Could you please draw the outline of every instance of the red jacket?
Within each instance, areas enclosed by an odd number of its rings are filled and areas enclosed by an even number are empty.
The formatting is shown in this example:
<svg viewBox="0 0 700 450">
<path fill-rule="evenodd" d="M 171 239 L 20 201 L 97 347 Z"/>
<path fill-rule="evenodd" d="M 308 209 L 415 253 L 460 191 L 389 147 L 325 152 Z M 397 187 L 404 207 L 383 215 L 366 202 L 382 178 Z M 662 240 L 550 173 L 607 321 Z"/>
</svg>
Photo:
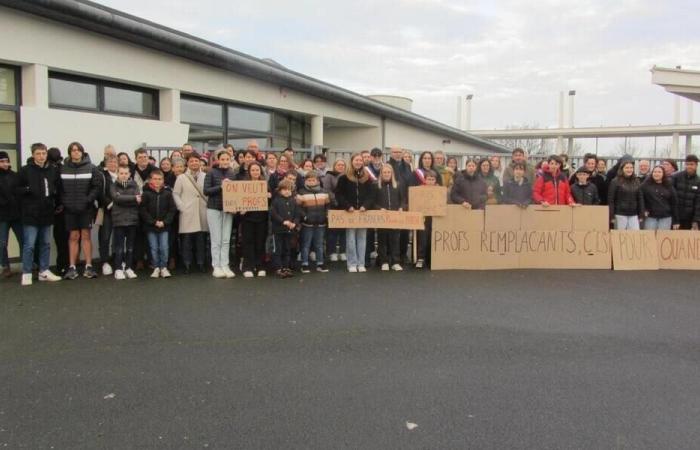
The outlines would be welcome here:
<svg viewBox="0 0 700 450">
<path fill-rule="evenodd" d="M 569 184 L 567 178 L 560 172 L 555 175 L 551 173 L 548 165 L 542 165 L 542 176 L 538 176 L 533 187 L 533 192 L 532 197 L 534 202 L 538 204 L 546 202 L 552 205 L 573 205 L 575 202 L 571 194 Z"/>
</svg>

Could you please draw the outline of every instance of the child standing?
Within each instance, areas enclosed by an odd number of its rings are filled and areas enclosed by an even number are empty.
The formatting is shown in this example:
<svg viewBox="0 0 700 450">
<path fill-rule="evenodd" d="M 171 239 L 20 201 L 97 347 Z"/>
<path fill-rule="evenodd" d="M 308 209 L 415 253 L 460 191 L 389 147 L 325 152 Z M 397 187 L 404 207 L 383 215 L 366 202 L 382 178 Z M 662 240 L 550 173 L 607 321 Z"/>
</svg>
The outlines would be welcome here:
<svg viewBox="0 0 700 450">
<path fill-rule="evenodd" d="M 265 243 L 267 235 L 269 213 L 266 209 L 265 211 L 250 211 L 241 213 L 242 244 L 243 262 L 243 277 L 252 278 L 257 270 L 257 277 L 265 277 L 266 275 L 263 259 L 265 252 Z M 246 174 L 246 180 L 253 181 L 265 181 L 263 170 L 261 166 L 258 162 L 251 162 L 248 167 Z M 270 195 L 268 191 L 268 199 Z"/>
<path fill-rule="evenodd" d="M 425 219 L 425 225 L 424 230 L 418 230 L 417 235 L 417 259 L 415 267 L 422 270 L 425 266 L 430 267 L 430 245 L 432 226 L 432 217 L 428 216 Z M 425 182 L 422 186 L 433 186 L 437 185 L 437 174 L 431 170 L 424 170 L 424 176 Z"/>
<path fill-rule="evenodd" d="M 149 183 L 144 187 L 140 209 L 140 215 L 143 226 L 146 232 L 154 269 L 150 278 L 168 278 L 172 275 L 168 269 L 169 239 L 169 231 L 177 210 L 171 191 L 164 187 L 164 175 L 158 168 L 151 172 Z"/>
<path fill-rule="evenodd" d="M 512 165 L 512 172 L 513 178 L 505 182 L 503 189 L 503 204 L 516 205 L 522 208 L 526 208 L 532 201 L 532 186 L 531 181 L 525 178 L 526 168 L 525 163 L 519 162 Z"/>
<path fill-rule="evenodd" d="M 134 242 L 139 221 L 139 207 L 142 197 L 139 192 L 139 188 L 135 181 L 130 180 L 130 169 L 128 165 L 123 165 L 118 168 L 116 182 L 111 184 L 110 189 L 111 204 L 106 207 L 111 207 L 113 234 L 113 244 L 115 251 L 115 270 L 114 275 L 116 280 L 133 279 L 138 277 L 133 270 L 133 260 Z"/>
<path fill-rule="evenodd" d="M 282 180 L 279 184 L 277 194 L 272 202 L 270 213 L 272 225 L 273 241 L 273 264 L 276 270 L 276 274 L 281 278 L 286 278 L 294 276 L 290 266 L 291 262 L 291 249 L 292 237 L 299 222 L 299 211 L 294 198 L 292 196 L 293 183 L 288 180 Z"/>
<path fill-rule="evenodd" d="M 375 196 L 375 206 L 381 210 L 403 211 L 407 205 L 407 200 L 403 194 L 403 191 L 396 180 L 393 168 L 391 164 L 384 164 L 381 168 L 377 184 L 377 190 Z M 388 271 L 390 268 L 395 271 L 399 271 L 404 270 L 400 264 L 400 231 L 391 229 L 377 229 L 378 247 L 378 255 L 381 265 L 381 271 Z"/>
<path fill-rule="evenodd" d="M 329 272 L 324 263 L 324 238 L 327 225 L 327 214 L 330 201 L 330 194 L 321 187 L 318 173 L 314 170 L 309 170 L 306 175 L 303 188 L 297 193 L 297 202 L 300 206 L 302 219 L 301 226 L 301 254 L 302 262 L 301 273 L 309 273 L 309 255 L 312 244 L 316 255 L 316 271 L 321 272 Z"/>
<path fill-rule="evenodd" d="M 598 205 L 600 202 L 598 191 L 596 186 L 589 182 L 591 174 L 585 167 L 581 167 L 575 172 L 576 182 L 571 187 L 571 193 L 576 203 L 582 205 Z"/>
</svg>

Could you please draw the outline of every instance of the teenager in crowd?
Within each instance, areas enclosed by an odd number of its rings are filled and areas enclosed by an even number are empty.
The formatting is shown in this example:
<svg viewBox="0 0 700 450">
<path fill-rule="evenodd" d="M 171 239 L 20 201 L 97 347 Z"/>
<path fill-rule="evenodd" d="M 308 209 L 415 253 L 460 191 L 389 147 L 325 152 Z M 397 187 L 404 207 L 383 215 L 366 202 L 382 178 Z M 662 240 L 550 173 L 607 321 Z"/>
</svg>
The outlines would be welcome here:
<svg viewBox="0 0 700 450">
<path fill-rule="evenodd" d="M 118 168 L 118 179 L 110 185 L 111 210 L 113 229 L 114 253 L 114 275 L 116 280 L 133 279 L 137 278 L 134 268 L 134 243 L 139 221 L 139 207 L 142 198 L 137 183 L 130 178 L 130 170 L 128 165 L 123 165 Z"/>
<path fill-rule="evenodd" d="M 661 165 L 666 173 L 667 176 L 669 177 L 673 176 L 677 171 L 678 173 L 678 166 L 675 160 L 669 158 L 669 159 L 662 160 Z"/>
<path fill-rule="evenodd" d="M 32 284 L 32 271 L 36 248 L 39 253 L 39 281 L 58 281 L 62 278 L 54 274 L 49 270 L 50 258 L 50 239 L 55 210 L 62 208 L 59 204 L 59 197 L 61 180 L 57 168 L 47 163 L 47 147 L 39 142 L 31 145 L 32 156 L 26 165 L 21 168 L 19 172 L 16 192 L 18 201 L 21 206 L 21 220 L 23 228 L 22 269 L 22 276 L 21 285 L 26 286 Z"/>
<path fill-rule="evenodd" d="M 504 182 L 502 200 L 503 204 L 516 205 L 522 208 L 526 207 L 532 203 L 532 185 L 530 181 L 525 178 L 526 168 L 525 164 L 521 162 L 513 165 L 512 169 L 513 177 L 512 179 Z"/>
<path fill-rule="evenodd" d="M 408 199 L 408 190 L 413 180 L 412 157 L 411 152 L 406 152 L 400 147 L 396 146 L 392 146 L 390 150 L 390 157 L 388 163 L 392 166 L 395 177 L 405 199 Z M 409 245 L 411 231 L 407 230 L 401 230 L 400 233 L 399 251 L 403 262 L 404 258 L 408 263 Z M 404 154 L 408 154 L 408 162 L 404 158 Z"/>
<path fill-rule="evenodd" d="M 644 230 L 670 230 L 671 228 L 678 229 L 678 198 L 675 190 L 672 185 L 670 178 L 666 176 L 665 172 L 661 166 L 656 166 L 646 178 L 642 182 L 641 189 L 643 194 L 645 210 Z"/>
<path fill-rule="evenodd" d="M 396 179 L 392 165 L 386 164 L 382 166 L 379 178 L 377 181 L 377 190 L 375 194 L 375 208 L 382 210 L 402 211 L 407 209 L 407 199 L 404 195 Z M 401 264 L 400 235 L 399 230 L 387 229 L 377 229 L 378 251 L 378 257 L 382 272 L 391 269 L 395 271 L 399 271 L 403 270 Z"/>
<path fill-rule="evenodd" d="M 479 161 L 479 169 L 478 173 L 479 177 L 483 179 L 487 186 L 487 204 L 497 204 L 501 202 L 502 191 L 500 182 L 496 176 L 494 175 L 490 160 L 488 159 L 483 159 Z"/>
<path fill-rule="evenodd" d="M 292 169 L 296 169 L 297 165 L 294 158 L 295 151 L 292 147 L 288 147 L 283 150 L 282 154 L 286 156 L 288 159 L 289 167 L 290 171 Z"/>
<path fill-rule="evenodd" d="M 575 201 L 571 195 L 568 179 L 561 171 L 563 163 L 562 159 L 557 155 L 551 155 L 546 162 L 546 164 L 541 164 L 543 175 L 537 178 L 533 186 L 533 201 L 546 207 L 552 205 L 574 205 Z"/>
<path fill-rule="evenodd" d="M 435 171 L 434 166 L 434 157 L 431 151 L 423 151 L 420 156 L 418 163 L 418 167 L 413 173 L 413 180 L 411 184 L 413 186 L 419 186 L 425 184 L 425 178 L 424 174 L 426 170 L 430 170 Z M 442 180 L 439 174 L 438 175 L 436 171 L 437 183 L 438 185 L 442 185 Z"/>
<path fill-rule="evenodd" d="M 134 151 L 134 156 L 136 161 L 133 167 L 132 175 L 132 179 L 136 182 L 141 192 L 149 179 L 151 172 L 157 168 L 150 161 L 147 150 L 142 147 Z M 139 225 L 136 236 L 134 246 L 134 255 L 137 270 L 143 269 L 145 258 L 147 253 L 146 232 L 144 228 Z"/>
<path fill-rule="evenodd" d="M 223 211 L 223 203 L 222 184 L 235 180 L 235 175 L 231 166 L 231 156 L 224 150 L 219 150 L 214 157 L 218 162 L 217 167 L 211 169 L 206 175 L 204 182 L 204 194 L 208 196 L 207 205 L 207 220 L 210 234 L 213 274 L 214 278 L 233 278 L 236 274 L 229 268 L 229 251 L 232 226 L 232 214 Z"/>
<path fill-rule="evenodd" d="M 321 154 L 316 154 L 313 158 L 313 163 L 314 169 L 318 174 L 322 183 L 323 179 L 328 171 L 327 164 L 327 159 L 325 155 Z"/>
<path fill-rule="evenodd" d="M 424 230 L 418 230 L 417 235 L 417 258 L 415 267 L 418 269 L 422 269 L 425 267 L 430 267 L 430 256 L 432 228 L 432 217 L 428 216 L 424 218 Z M 425 170 L 424 176 L 425 182 L 422 186 L 433 186 L 437 185 L 438 173 L 432 170 Z"/>
<path fill-rule="evenodd" d="M 131 175 L 132 174 L 133 174 L 135 170 L 135 164 L 130 158 L 128 154 L 129 153 L 121 152 L 117 154 L 117 158 L 118 166 L 120 166 L 125 165 L 129 167 Z"/>
<path fill-rule="evenodd" d="M 284 153 L 279 156 L 276 171 L 269 176 L 268 185 L 268 190 L 274 195 L 276 194 L 279 183 L 286 177 L 287 173 L 293 170 L 292 161 L 286 153 Z M 295 190 L 303 184 L 303 179 L 294 171 Z"/>
<path fill-rule="evenodd" d="M 535 168 L 527 162 L 527 157 L 524 150 L 521 148 L 516 148 L 512 150 L 511 157 L 511 163 L 505 169 L 503 173 L 503 183 L 513 179 L 513 168 L 514 164 L 521 163 L 525 165 L 525 178 L 531 183 L 535 184 Z"/>
<path fill-rule="evenodd" d="M 291 253 L 292 237 L 299 225 L 299 210 L 295 200 L 292 194 L 293 182 L 287 180 L 283 180 L 279 182 L 277 194 L 272 201 L 270 211 L 273 239 L 273 265 L 277 276 L 281 278 L 287 278 L 293 276 L 293 272 L 291 268 Z"/>
<path fill-rule="evenodd" d="M 467 162 L 463 171 L 457 174 L 454 184 L 450 193 L 450 199 L 452 203 L 461 205 L 468 209 L 484 209 L 487 198 L 487 186 L 483 179 L 477 175 L 477 162 L 471 158 Z"/>
<path fill-rule="evenodd" d="M 404 150 L 402 154 L 402 159 L 408 166 L 413 172 L 414 163 L 414 159 L 413 155 L 410 151 L 406 150 Z"/>
<path fill-rule="evenodd" d="M 10 162 L 8 153 L 4 151 L 0 151 L 0 268 L 1 272 L 0 276 L 7 278 L 12 275 L 9 262 L 8 252 L 9 232 L 12 230 L 19 244 L 20 250 L 22 246 L 22 228 L 20 210 L 20 204 L 16 197 L 16 192 L 19 182 L 19 177 L 17 173 L 11 170 Z"/>
<path fill-rule="evenodd" d="M 266 272 L 263 260 L 265 255 L 265 243 L 267 236 L 267 228 L 269 215 L 267 210 L 263 211 L 255 211 L 241 212 L 241 224 L 243 267 L 243 274 L 245 278 L 252 278 L 256 272 L 258 277 L 266 277 Z M 247 181 L 265 181 L 262 167 L 258 162 L 254 161 L 248 166 L 247 175 Z M 268 191 L 268 198 L 272 197 Z"/>
<path fill-rule="evenodd" d="M 278 162 L 278 158 L 276 154 L 272 152 L 268 152 L 265 158 L 265 165 L 264 170 L 265 178 L 269 181 L 270 176 L 276 171 Z"/>
<path fill-rule="evenodd" d="M 181 150 L 173 150 L 170 154 L 169 156 L 170 160 L 174 163 L 175 160 L 178 159 L 182 159 L 184 160 L 183 154 Z"/>
<path fill-rule="evenodd" d="M 596 169 L 597 175 L 602 177 L 606 182 L 607 184 L 607 162 L 606 160 L 602 158 L 598 158 L 596 164 Z"/>
<path fill-rule="evenodd" d="M 597 170 L 597 163 L 598 159 L 595 154 L 588 153 L 584 155 L 583 162 L 583 167 L 590 173 L 588 182 L 596 186 L 600 204 L 605 205 L 607 204 L 607 189 L 608 183 L 606 183 L 605 177 L 600 175 Z M 570 185 L 574 185 L 577 181 L 575 174 L 570 177 L 569 181 Z"/>
<path fill-rule="evenodd" d="M 61 174 L 61 201 L 64 207 L 66 228 L 69 233 L 69 266 L 63 278 L 71 280 L 76 279 L 79 275 L 76 268 L 81 246 L 85 262 L 85 268 L 83 274 L 84 278 L 95 278 L 97 274 L 92 266 L 92 250 L 91 231 L 95 214 L 95 203 L 101 191 L 101 177 L 96 167 L 91 163 L 90 158 L 80 143 L 72 142 L 68 147 L 68 155 L 64 161 Z"/>
<path fill-rule="evenodd" d="M 501 157 L 497 155 L 492 155 L 487 159 L 489 159 L 493 173 L 499 180 L 503 186 L 503 171 L 501 167 Z"/>
<path fill-rule="evenodd" d="M 102 274 L 108 276 L 114 273 L 110 264 L 112 246 L 110 246 L 113 231 L 111 185 L 117 181 L 118 173 L 118 165 L 116 155 L 107 155 L 102 163 L 103 169 L 99 172 L 101 176 L 100 187 L 100 193 L 98 197 L 98 212 L 96 221 L 99 225 L 98 236 L 99 254 L 102 265 Z"/>
<path fill-rule="evenodd" d="M 69 265 L 69 232 L 66 230 L 65 211 L 62 204 L 56 210 L 54 217 L 54 223 L 52 232 L 54 243 L 56 250 L 56 272 L 62 276 L 66 273 Z M 59 148 L 55 147 L 50 147 L 47 153 L 47 164 L 55 168 L 58 177 L 60 178 L 64 159 Z"/>
<path fill-rule="evenodd" d="M 369 175 L 370 183 L 376 183 L 379 177 L 381 168 L 384 163 L 383 160 L 383 151 L 376 147 L 370 150 L 370 158 L 369 163 L 364 166 Z M 371 264 L 371 260 L 377 258 L 376 245 L 376 231 L 373 227 L 367 229 L 366 243 L 367 247 L 365 251 L 365 259 L 364 266 L 368 268 Z"/>
<path fill-rule="evenodd" d="M 344 261 L 347 259 L 346 251 L 345 230 L 336 228 L 332 229 L 328 229 L 326 241 L 327 247 L 327 253 L 331 262 L 334 262 L 339 260 Z M 330 194 L 331 198 L 331 209 L 336 209 L 338 206 L 335 194 L 339 177 L 345 173 L 347 169 L 346 161 L 339 159 L 334 162 L 332 169 L 328 171 L 323 178 L 322 185 Z"/>
<path fill-rule="evenodd" d="M 352 155 L 349 166 L 345 174 L 339 177 L 336 192 L 336 198 L 339 208 L 351 212 L 357 212 L 361 213 L 372 208 L 373 198 L 373 186 L 365 169 L 362 155 L 357 153 Z M 366 272 L 365 263 L 367 229 L 353 229 L 347 228 L 346 233 L 347 259 L 347 267 L 349 272 Z"/>
<path fill-rule="evenodd" d="M 696 155 L 690 154 L 686 156 L 684 170 L 676 173 L 672 178 L 672 183 L 678 195 L 678 217 L 680 229 L 687 230 L 692 229 L 697 231 L 700 220 L 700 178 L 697 173 L 698 159 Z"/>
<path fill-rule="evenodd" d="M 171 191 L 174 186 L 176 180 L 176 176 L 172 170 L 172 160 L 167 157 L 160 160 L 160 169 L 164 176 L 164 183 Z"/>
<path fill-rule="evenodd" d="M 299 166 L 297 170 L 297 173 L 303 178 L 305 178 L 307 173 L 312 170 L 313 170 L 313 161 L 310 159 L 305 159 Z"/>
<path fill-rule="evenodd" d="M 591 174 L 585 165 L 578 169 L 573 176 L 576 180 L 576 182 L 570 186 L 572 196 L 576 204 L 585 205 L 599 205 L 600 201 L 597 186 L 590 182 Z"/>
<path fill-rule="evenodd" d="M 558 154 L 562 161 L 561 173 L 567 178 L 567 181 L 571 176 L 571 167 L 569 163 L 569 158 L 567 154 L 566 153 L 565 153 Z"/>
<path fill-rule="evenodd" d="M 139 211 L 141 220 L 147 235 L 152 262 L 154 269 L 150 278 L 169 278 L 171 274 L 168 268 L 169 246 L 169 234 L 177 209 L 171 191 L 164 183 L 164 176 L 161 170 L 157 169 L 151 172 L 149 182 L 143 193 Z"/>
<path fill-rule="evenodd" d="M 640 230 L 640 220 L 643 219 L 645 209 L 643 196 L 640 183 L 634 172 L 634 162 L 630 160 L 625 160 L 619 167 L 618 175 L 614 178 L 610 184 L 608 194 L 608 202 L 611 221 L 617 230 Z"/>
<path fill-rule="evenodd" d="M 324 263 L 324 239 L 327 226 L 327 215 L 330 202 L 330 194 L 320 185 L 320 177 L 318 172 L 312 170 L 307 173 L 303 187 L 298 192 L 296 198 L 300 207 L 301 227 L 301 273 L 310 273 L 309 260 L 309 254 L 312 247 L 315 254 L 316 270 L 320 272 L 329 272 Z"/>
<path fill-rule="evenodd" d="M 201 170 L 201 161 L 198 153 L 191 153 L 187 161 L 187 170 L 177 177 L 173 191 L 173 195 L 179 214 L 179 226 L 178 231 L 180 238 L 180 252 L 185 273 L 190 273 L 195 261 L 200 272 L 205 272 L 206 233 L 208 232 L 207 217 L 207 198 L 204 192 L 204 185 L 205 175 Z"/>
<path fill-rule="evenodd" d="M 233 171 L 236 172 L 236 180 L 246 180 L 248 177 L 248 172 L 249 166 L 253 163 L 257 162 L 256 155 L 252 150 L 247 150 L 243 153 L 242 164 L 238 168 Z"/>
</svg>

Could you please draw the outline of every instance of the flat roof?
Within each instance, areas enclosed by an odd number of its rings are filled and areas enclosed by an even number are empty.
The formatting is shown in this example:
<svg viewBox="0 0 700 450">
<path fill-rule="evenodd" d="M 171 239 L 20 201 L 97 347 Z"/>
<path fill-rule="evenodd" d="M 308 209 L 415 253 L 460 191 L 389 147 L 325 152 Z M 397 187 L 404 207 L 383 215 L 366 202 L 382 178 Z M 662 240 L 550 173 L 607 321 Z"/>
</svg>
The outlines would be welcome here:
<svg viewBox="0 0 700 450">
<path fill-rule="evenodd" d="M 662 87 L 668 92 L 685 97 L 694 101 L 700 102 L 700 71 L 675 68 L 667 68 L 654 66 L 651 70 L 653 83 Z"/>
</svg>

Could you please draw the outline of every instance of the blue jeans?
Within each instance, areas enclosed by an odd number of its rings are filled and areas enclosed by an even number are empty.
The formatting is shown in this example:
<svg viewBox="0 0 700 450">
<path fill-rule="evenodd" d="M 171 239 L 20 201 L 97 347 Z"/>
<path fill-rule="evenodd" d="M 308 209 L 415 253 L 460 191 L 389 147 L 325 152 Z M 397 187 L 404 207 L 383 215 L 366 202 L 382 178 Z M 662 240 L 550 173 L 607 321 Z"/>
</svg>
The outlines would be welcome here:
<svg viewBox="0 0 700 450">
<path fill-rule="evenodd" d="M 9 241 L 9 231 L 12 229 L 19 244 L 20 251 L 22 248 L 23 234 L 21 221 L 17 220 L 7 222 L 0 222 L 0 268 L 9 267 L 9 260 L 7 248 Z"/>
<path fill-rule="evenodd" d="M 229 252 L 233 215 L 229 213 L 214 209 L 207 209 L 207 220 L 210 234 L 212 266 L 215 268 L 223 268 L 229 266 Z"/>
<path fill-rule="evenodd" d="M 615 215 L 615 230 L 638 230 L 640 229 L 638 216 L 629 216 Z"/>
<path fill-rule="evenodd" d="M 316 256 L 316 264 L 320 265 L 324 264 L 324 238 L 326 227 L 322 226 L 315 227 L 309 226 L 302 226 L 301 237 L 301 251 L 302 265 L 308 265 L 309 261 L 309 255 L 312 245 Z"/>
<path fill-rule="evenodd" d="M 346 253 L 346 247 L 345 230 L 339 229 L 329 229 L 327 233 L 327 254 L 340 253 Z M 339 245 L 339 249 L 337 248 Z"/>
<path fill-rule="evenodd" d="M 169 249 L 169 234 L 167 231 L 157 232 L 149 231 L 147 235 L 151 256 L 151 261 L 155 269 L 156 268 L 167 268 Z"/>
<path fill-rule="evenodd" d="M 644 230 L 670 230 L 672 227 L 672 217 L 668 217 L 658 218 L 647 217 L 644 221 Z"/>
<path fill-rule="evenodd" d="M 366 245 L 367 229 L 346 229 L 346 236 L 347 258 L 347 267 L 349 268 L 355 266 L 365 266 L 365 255 Z"/>
<path fill-rule="evenodd" d="M 51 235 L 52 225 L 40 226 L 30 225 L 24 224 L 23 229 L 22 270 L 23 274 L 31 274 L 34 260 L 35 249 L 38 248 L 39 256 L 39 273 L 43 272 L 49 269 L 50 261 Z"/>
</svg>

